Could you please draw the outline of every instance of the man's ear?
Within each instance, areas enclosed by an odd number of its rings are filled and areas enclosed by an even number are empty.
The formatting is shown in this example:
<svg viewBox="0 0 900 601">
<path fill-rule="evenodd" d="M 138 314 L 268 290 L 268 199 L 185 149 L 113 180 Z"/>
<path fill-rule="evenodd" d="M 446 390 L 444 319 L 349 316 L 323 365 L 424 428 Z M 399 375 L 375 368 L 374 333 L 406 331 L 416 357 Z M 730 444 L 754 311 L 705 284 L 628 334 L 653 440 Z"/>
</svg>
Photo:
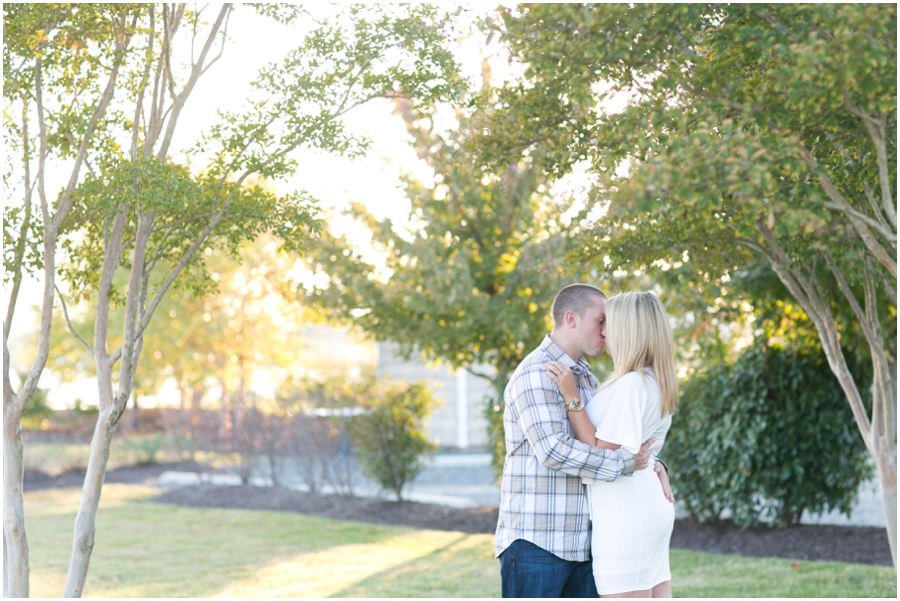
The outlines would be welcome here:
<svg viewBox="0 0 900 601">
<path fill-rule="evenodd" d="M 577 328 L 577 323 L 576 316 L 577 318 L 577 313 L 573 311 L 567 311 L 564 316 L 564 320 L 567 326 L 573 329 Z"/>
</svg>

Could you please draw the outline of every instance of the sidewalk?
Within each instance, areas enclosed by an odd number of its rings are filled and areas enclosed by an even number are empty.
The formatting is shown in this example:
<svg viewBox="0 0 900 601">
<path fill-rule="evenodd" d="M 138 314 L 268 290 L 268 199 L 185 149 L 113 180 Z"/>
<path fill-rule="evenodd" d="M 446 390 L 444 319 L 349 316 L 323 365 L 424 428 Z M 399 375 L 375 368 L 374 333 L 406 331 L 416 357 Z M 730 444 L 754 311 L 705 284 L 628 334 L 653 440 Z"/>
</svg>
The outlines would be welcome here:
<svg viewBox="0 0 900 601">
<path fill-rule="evenodd" d="M 458 508 L 472 508 L 499 505 L 499 487 L 494 480 L 490 468 L 490 455 L 486 453 L 437 453 L 415 481 L 406 486 L 403 496 L 406 500 Z M 199 474 L 192 472 L 166 471 L 157 478 L 157 486 L 166 488 L 206 483 L 221 485 L 241 485 L 240 477 L 232 474 Z M 377 485 L 360 474 L 357 478 L 353 489 L 355 496 L 373 498 L 394 499 L 393 494 L 382 490 Z M 302 479 L 288 468 L 281 475 L 282 487 L 303 491 L 309 490 Z M 252 477 L 249 484 L 259 486 L 270 486 L 269 477 Z M 319 491 L 325 494 L 335 494 L 339 492 L 325 485 Z"/>
<path fill-rule="evenodd" d="M 490 455 L 486 453 L 436 453 L 414 482 L 406 486 L 404 497 L 408 500 L 460 508 L 486 507 L 499 504 L 500 492 L 490 468 Z M 805 511 L 800 523 L 885 527 L 878 482 L 868 482 L 861 487 L 858 502 L 849 517 L 833 512 L 819 516 L 811 516 Z M 163 487 L 183 486 L 203 482 L 225 485 L 240 485 L 240 478 L 235 475 L 201 475 L 185 472 L 164 472 L 159 478 L 157 484 Z M 393 495 L 380 490 L 376 485 L 360 476 L 354 490 L 355 496 L 392 499 Z M 297 490 L 307 490 L 300 479 L 288 473 L 284 479 L 285 487 Z M 251 485 L 269 486 L 268 478 L 252 478 Z M 686 517 L 686 513 L 677 507 L 676 517 Z M 324 490 L 326 494 L 337 491 Z"/>
</svg>

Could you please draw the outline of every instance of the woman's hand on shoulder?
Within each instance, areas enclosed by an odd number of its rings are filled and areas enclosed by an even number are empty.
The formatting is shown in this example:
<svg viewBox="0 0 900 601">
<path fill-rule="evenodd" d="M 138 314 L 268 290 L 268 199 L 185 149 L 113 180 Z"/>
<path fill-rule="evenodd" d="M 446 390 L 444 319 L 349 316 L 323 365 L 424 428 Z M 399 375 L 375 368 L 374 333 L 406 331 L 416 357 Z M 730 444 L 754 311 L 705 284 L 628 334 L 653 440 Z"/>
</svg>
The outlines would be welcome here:
<svg viewBox="0 0 900 601">
<path fill-rule="evenodd" d="M 574 375 L 569 367 L 558 361 L 551 361 L 544 364 L 549 376 L 556 384 L 560 393 L 567 402 L 579 395 Z"/>
</svg>

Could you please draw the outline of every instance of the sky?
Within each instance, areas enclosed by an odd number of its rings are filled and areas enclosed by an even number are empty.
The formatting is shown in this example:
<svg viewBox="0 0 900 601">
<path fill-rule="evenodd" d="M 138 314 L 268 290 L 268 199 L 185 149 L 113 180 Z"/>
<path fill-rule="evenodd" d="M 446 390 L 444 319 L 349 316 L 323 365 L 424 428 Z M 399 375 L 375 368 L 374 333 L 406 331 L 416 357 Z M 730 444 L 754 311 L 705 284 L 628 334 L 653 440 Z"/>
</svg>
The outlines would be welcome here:
<svg viewBox="0 0 900 601">
<path fill-rule="evenodd" d="M 338 210 L 352 201 L 361 202 L 378 218 L 390 217 L 395 223 L 405 224 L 409 205 L 400 186 L 399 176 L 403 170 L 411 171 L 424 182 L 431 183 L 433 174 L 430 168 L 418 159 L 408 143 L 404 122 L 392 112 L 392 105 L 384 99 L 354 109 L 344 118 L 348 129 L 371 139 L 371 149 L 366 156 L 352 160 L 315 151 L 300 151 L 297 155 L 301 166 L 294 177 L 278 184 L 278 193 L 301 189 L 311 193 L 324 209 Z M 251 90 L 249 84 L 261 67 L 282 57 L 300 42 L 307 25 L 303 22 L 287 27 L 258 15 L 248 7 L 238 6 L 228 25 L 229 42 L 221 59 L 202 77 L 184 109 L 172 147 L 172 156 L 177 160 L 217 118 L 217 110 L 238 111 Z M 461 64 L 465 75 L 476 81 L 480 78 L 482 57 L 489 57 L 495 84 L 514 76 L 517 66 L 509 64 L 496 41 L 486 48 L 480 35 L 463 35 L 450 46 Z M 10 335 L 11 350 L 15 358 L 17 344 L 22 344 L 22 337 L 35 329 L 36 323 L 28 306 L 40 303 L 42 284 L 37 279 L 24 283 Z M 77 395 L 89 401 L 95 395 L 91 381 L 64 386 L 52 378 L 52 361 L 39 386 L 52 389 L 50 400 L 55 405 L 69 404 Z M 68 173 L 60 168 L 55 175 L 50 174 L 48 190 L 61 188 Z M 474 16 L 483 14 L 496 4 L 477 4 L 466 5 Z M 349 223 L 344 223 L 345 233 L 353 237 L 355 233 Z M 22 356 L 33 359 L 33 349 L 26 349 Z M 4 308 L 7 304 L 8 289 L 3 289 Z M 319 15 L 330 9 L 318 7 Z M 211 14 L 217 6 L 206 7 Z M 448 9 L 460 4 L 447 4 Z"/>
</svg>

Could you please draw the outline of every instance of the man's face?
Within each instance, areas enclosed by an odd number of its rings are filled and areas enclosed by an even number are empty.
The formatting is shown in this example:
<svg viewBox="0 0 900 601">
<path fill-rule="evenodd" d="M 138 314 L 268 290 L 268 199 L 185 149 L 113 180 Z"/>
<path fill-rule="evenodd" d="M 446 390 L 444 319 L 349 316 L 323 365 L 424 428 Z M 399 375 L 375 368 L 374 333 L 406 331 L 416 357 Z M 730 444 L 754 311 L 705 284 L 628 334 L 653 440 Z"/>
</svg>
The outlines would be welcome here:
<svg viewBox="0 0 900 601">
<path fill-rule="evenodd" d="M 605 307 L 605 299 L 599 298 L 585 309 L 582 316 L 574 315 L 577 324 L 576 329 L 580 348 L 583 354 L 594 359 L 601 355 L 605 347 L 606 322 Z"/>
</svg>

